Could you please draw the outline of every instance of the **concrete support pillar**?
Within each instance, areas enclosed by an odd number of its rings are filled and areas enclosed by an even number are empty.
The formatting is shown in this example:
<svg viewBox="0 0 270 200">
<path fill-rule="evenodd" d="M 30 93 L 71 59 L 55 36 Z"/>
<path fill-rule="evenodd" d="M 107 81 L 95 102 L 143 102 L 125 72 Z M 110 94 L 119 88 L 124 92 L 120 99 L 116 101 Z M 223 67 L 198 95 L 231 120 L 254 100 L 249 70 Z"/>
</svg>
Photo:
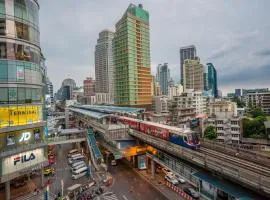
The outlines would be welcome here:
<svg viewBox="0 0 270 200">
<path fill-rule="evenodd" d="M 69 128 L 69 109 L 67 108 L 65 108 L 65 128 Z"/>
<path fill-rule="evenodd" d="M 152 178 L 155 179 L 155 162 L 152 158 L 151 163 L 151 170 Z"/>
<path fill-rule="evenodd" d="M 44 176 L 42 168 L 40 171 L 41 175 L 41 188 L 45 187 L 44 186 Z"/>
<path fill-rule="evenodd" d="M 6 200 L 10 200 L 10 181 L 6 182 L 5 183 L 5 192 Z"/>
<path fill-rule="evenodd" d="M 135 164 L 136 160 L 135 156 L 132 156 L 132 166 L 135 167 L 136 166 L 136 162 Z"/>
<path fill-rule="evenodd" d="M 76 148 L 79 149 L 80 149 L 80 142 L 77 142 L 76 144 Z"/>
</svg>

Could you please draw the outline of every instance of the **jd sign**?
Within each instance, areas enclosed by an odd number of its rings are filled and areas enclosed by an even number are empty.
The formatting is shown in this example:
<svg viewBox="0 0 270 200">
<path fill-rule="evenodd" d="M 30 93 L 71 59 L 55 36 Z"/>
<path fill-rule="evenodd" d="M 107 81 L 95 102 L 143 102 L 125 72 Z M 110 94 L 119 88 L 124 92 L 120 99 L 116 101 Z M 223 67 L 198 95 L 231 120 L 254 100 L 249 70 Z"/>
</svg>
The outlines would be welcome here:
<svg viewBox="0 0 270 200">
<path fill-rule="evenodd" d="M 23 132 L 21 138 L 20 137 L 19 142 L 23 142 L 28 141 L 31 137 L 31 133 L 29 132 Z"/>
</svg>

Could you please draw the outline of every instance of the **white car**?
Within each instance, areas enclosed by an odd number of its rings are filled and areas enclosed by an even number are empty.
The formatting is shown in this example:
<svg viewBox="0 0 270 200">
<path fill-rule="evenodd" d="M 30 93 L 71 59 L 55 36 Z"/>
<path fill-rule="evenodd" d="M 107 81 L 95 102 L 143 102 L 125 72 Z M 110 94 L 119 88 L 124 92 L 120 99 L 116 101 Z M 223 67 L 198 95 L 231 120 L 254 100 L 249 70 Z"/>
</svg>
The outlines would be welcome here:
<svg viewBox="0 0 270 200">
<path fill-rule="evenodd" d="M 174 185 L 177 185 L 178 184 L 178 180 L 172 176 L 166 175 L 165 178 L 166 180 Z"/>
<path fill-rule="evenodd" d="M 177 180 L 182 184 L 186 183 L 186 180 L 182 178 L 182 177 L 178 175 L 174 175 Z"/>
</svg>

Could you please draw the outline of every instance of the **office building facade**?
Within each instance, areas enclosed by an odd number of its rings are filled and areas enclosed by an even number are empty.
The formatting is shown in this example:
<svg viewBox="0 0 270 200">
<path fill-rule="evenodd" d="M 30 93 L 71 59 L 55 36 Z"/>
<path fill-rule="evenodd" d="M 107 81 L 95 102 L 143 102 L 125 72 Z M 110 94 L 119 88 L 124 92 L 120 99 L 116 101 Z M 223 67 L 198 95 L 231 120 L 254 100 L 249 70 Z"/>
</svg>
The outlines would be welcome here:
<svg viewBox="0 0 270 200">
<path fill-rule="evenodd" d="M 162 94 L 164 95 L 168 95 L 168 90 L 170 78 L 170 71 L 168 65 L 168 63 L 166 63 L 162 64 L 164 65 L 160 64 L 157 66 L 157 70 L 156 74 L 157 72 L 156 78 L 157 76 L 157 81 L 158 81 L 161 88 Z"/>
<path fill-rule="evenodd" d="M 262 108 L 263 111 L 265 115 L 270 116 L 270 92 L 250 92 L 245 95 L 245 101 L 246 105 L 250 111 L 253 107 L 258 107 Z M 264 91 L 263 89 L 262 91 Z"/>
<path fill-rule="evenodd" d="M 183 70 L 183 66 L 184 62 L 186 59 L 190 59 L 193 60 L 197 58 L 196 49 L 197 48 L 193 45 L 188 46 L 182 47 L 180 49 L 180 69 L 181 75 L 180 73 L 181 81 L 182 86 L 184 81 Z"/>
<path fill-rule="evenodd" d="M 95 48 L 95 79 L 96 77 L 95 84 L 95 91 L 98 93 L 108 93 L 111 97 L 109 98 L 113 99 L 114 93 L 113 94 L 114 88 L 114 77 L 113 56 L 113 52 L 112 43 L 114 36 L 114 32 L 113 32 L 109 30 L 104 30 L 99 33 L 99 37 L 97 41 L 97 44 Z"/>
<path fill-rule="evenodd" d="M 86 80 L 83 81 L 83 84 L 84 96 L 94 96 L 95 94 L 95 80 L 91 79 L 93 78 L 87 77 Z"/>
<path fill-rule="evenodd" d="M 209 114 L 208 118 L 205 123 L 205 129 L 207 126 L 211 126 L 215 127 L 217 135 L 217 140 L 218 142 L 227 143 L 239 143 L 241 138 L 242 132 L 241 118 L 237 115 L 237 106 L 235 102 L 225 101 L 221 100 L 223 101 L 217 101 L 209 104 Z"/>
<path fill-rule="evenodd" d="M 207 93 L 208 94 L 213 97 L 217 98 L 218 97 L 217 80 L 217 73 L 215 68 L 213 64 L 211 63 L 207 63 L 205 67 L 204 78 L 204 89 Z"/>
<path fill-rule="evenodd" d="M 202 63 L 201 65 L 199 60 L 190 60 L 188 59 L 184 61 L 183 68 L 183 83 L 184 91 L 191 90 L 189 89 L 203 91 L 204 89 L 204 69 Z"/>
<path fill-rule="evenodd" d="M 151 91 L 151 82 L 150 51 L 149 28 L 149 13 L 145 10 L 144 10 L 142 5 L 137 6 L 130 4 L 123 16 L 117 23 L 116 26 L 115 36 L 113 40 L 113 50 L 115 73 L 114 71 L 115 83 L 115 104 L 121 106 L 146 107 L 151 107 L 152 102 Z"/>
<path fill-rule="evenodd" d="M 45 144 L 43 140 L 44 135 L 43 100 L 44 70 L 41 65 L 41 53 L 39 37 L 39 6 L 38 1 L 34 0 L 17 1 L 13 0 L 1 0 L 0 5 L 0 95 L 0 138 L 1 142 L 0 149 L 0 182 L 5 184 L 6 194 L 5 199 L 10 200 L 10 181 L 15 178 L 26 174 L 35 169 L 39 169 L 48 163 L 45 152 Z M 19 159 L 22 155 L 30 159 L 25 162 Z"/>
</svg>

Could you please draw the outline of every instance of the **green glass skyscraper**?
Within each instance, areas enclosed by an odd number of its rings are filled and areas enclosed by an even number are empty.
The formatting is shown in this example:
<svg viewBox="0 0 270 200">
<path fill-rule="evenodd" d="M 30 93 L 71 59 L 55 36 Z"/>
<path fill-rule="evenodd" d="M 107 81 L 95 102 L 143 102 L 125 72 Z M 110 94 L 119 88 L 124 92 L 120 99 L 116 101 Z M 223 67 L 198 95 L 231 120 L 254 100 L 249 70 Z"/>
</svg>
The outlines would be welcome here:
<svg viewBox="0 0 270 200">
<path fill-rule="evenodd" d="M 151 93 L 151 78 L 150 55 L 149 26 L 149 13 L 143 9 L 142 5 L 137 6 L 130 4 L 123 16 L 117 23 L 116 26 L 115 36 L 113 40 L 114 68 L 115 66 L 115 104 L 121 106 L 146 107 L 150 107 L 152 102 Z"/>
</svg>

